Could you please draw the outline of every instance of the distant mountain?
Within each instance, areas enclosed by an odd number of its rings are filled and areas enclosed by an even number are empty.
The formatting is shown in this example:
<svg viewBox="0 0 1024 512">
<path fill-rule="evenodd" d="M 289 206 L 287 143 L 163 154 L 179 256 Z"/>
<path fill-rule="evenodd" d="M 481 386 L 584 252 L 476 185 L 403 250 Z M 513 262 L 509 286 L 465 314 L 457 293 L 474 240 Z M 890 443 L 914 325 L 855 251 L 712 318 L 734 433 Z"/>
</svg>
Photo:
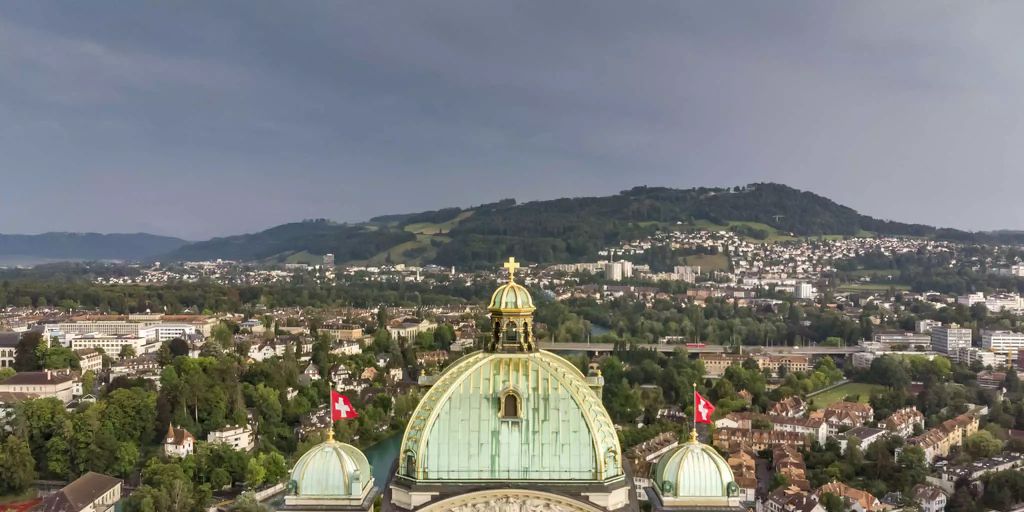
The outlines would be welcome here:
<svg viewBox="0 0 1024 512">
<path fill-rule="evenodd" d="M 284 262 L 296 257 L 315 260 L 324 254 L 333 253 L 338 262 L 367 259 L 392 247 L 417 238 L 412 233 L 383 226 L 339 224 L 320 219 L 280 225 L 258 233 L 218 238 L 186 245 L 162 255 L 161 259 L 176 261 L 223 259 L 246 261 L 263 261 Z"/>
<path fill-rule="evenodd" d="M 0 234 L 0 259 L 12 261 L 77 260 L 140 260 L 150 258 L 176 249 L 189 243 L 179 238 L 161 236 L 143 233 L 127 234 L 74 233 L 60 232 L 51 232 L 37 235 L 8 235 Z"/>
</svg>

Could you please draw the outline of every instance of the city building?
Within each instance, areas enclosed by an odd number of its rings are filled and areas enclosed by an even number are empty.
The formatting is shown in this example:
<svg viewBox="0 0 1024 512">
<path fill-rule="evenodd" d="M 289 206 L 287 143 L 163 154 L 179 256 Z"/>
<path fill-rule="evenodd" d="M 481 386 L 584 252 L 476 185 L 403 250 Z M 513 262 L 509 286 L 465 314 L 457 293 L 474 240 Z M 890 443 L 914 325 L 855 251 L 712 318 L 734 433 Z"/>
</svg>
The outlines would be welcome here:
<svg viewBox="0 0 1024 512">
<path fill-rule="evenodd" d="M 907 440 L 907 444 L 921 447 L 924 452 L 926 460 L 930 462 L 939 457 L 944 457 L 948 456 L 952 448 L 961 446 L 966 438 L 978 431 L 979 421 L 975 415 L 969 413 L 960 415 L 952 419 L 945 421 L 937 426 L 926 431 L 922 434 L 911 438 Z"/>
<path fill-rule="evenodd" d="M 90 333 L 73 337 L 71 341 L 71 348 L 75 350 L 88 349 L 99 349 L 113 357 L 117 357 L 124 347 L 130 347 L 136 355 L 157 352 L 161 345 L 157 343 L 150 343 L 145 337 L 139 336 Z"/>
<path fill-rule="evenodd" d="M 239 451 L 250 451 L 254 448 L 255 444 L 254 432 L 249 425 L 243 425 L 239 426 L 230 426 L 210 432 L 207 438 L 207 442 L 212 444 L 217 443 L 226 444 Z"/>
<path fill-rule="evenodd" d="M 78 478 L 55 493 L 44 498 L 42 502 L 32 510 L 38 512 L 106 512 L 115 510 L 121 499 L 122 487 L 122 480 L 113 477 L 90 471 Z"/>
<path fill-rule="evenodd" d="M 874 414 L 874 410 L 869 404 L 856 402 L 839 401 L 831 404 L 820 410 L 813 413 L 811 417 L 823 419 L 827 425 L 828 431 L 828 435 L 834 436 L 838 433 L 840 429 L 847 429 L 861 426 L 868 422 L 873 420 Z"/>
<path fill-rule="evenodd" d="M 932 328 L 930 341 L 932 350 L 945 354 L 950 355 L 954 358 L 958 357 L 958 350 L 962 348 L 970 348 L 972 335 L 971 329 L 967 328 L 962 328 L 957 324 L 951 324 L 948 326 L 937 326 Z"/>
<path fill-rule="evenodd" d="M 164 437 L 163 448 L 164 452 L 167 456 L 181 458 L 190 455 L 194 452 L 194 444 L 195 440 L 193 435 L 185 429 L 168 424 L 168 433 Z"/>
<path fill-rule="evenodd" d="M 933 327 L 939 326 L 943 325 L 939 321 L 928 319 L 923 319 L 917 321 L 915 325 L 915 332 L 923 334 L 930 334 Z"/>
<path fill-rule="evenodd" d="M 652 472 L 653 465 L 666 453 L 679 445 L 676 433 L 669 431 L 660 434 L 634 447 L 628 451 L 627 456 L 633 467 L 633 487 L 638 501 L 648 501 L 647 489 L 655 485 Z"/>
<path fill-rule="evenodd" d="M 1015 359 L 1024 345 L 1024 333 L 1020 333 L 1003 330 L 983 330 L 981 333 L 981 343 L 982 348 L 993 352 L 1002 354 Z"/>
<path fill-rule="evenodd" d="M 71 375 L 59 373 L 47 370 L 35 372 L 19 372 L 0 383 L 0 393 L 11 393 L 11 398 L 15 398 L 19 395 L 26 398 L 56 398 L 67 404 L 73 400 L 74 379 Z"/>
<path fill-rule="evenodd" d="M 977 460 L 969 464 L 956 466 L 944 466 L 940 468 L 938 477 L 928 477 L 928 481 L 949 493 L 954 492 L 956 481 L 963 479 L 972 482 L 976 482 L 991 473 L 1024 467 L 1024 456 L 1016 453 L 1004 453 L 993 457 Z"/>
<path fill-rule="evenodd" d="M 333 269 L 335 266 L 335 255 L 331 253 L 323 255 L 323 266 L 328 269 Z"/>
<path fill-rule="evenodd" d="M 277 510 L 288 512 L 349 512 L 374 510 L 374 502 L 381 489 L 375 485 L 372 468 L 366 456 L 358 449 L 348 444 L 337 442 L 333 436 L 333 428 L 328 427 L 328 439 L 323 443 L 316 445 L 300 457 L 291 471 L 283 506 Z"/>
<path fill-rule="evenodd" d="M 794 290 L 794 294 L 797 299 L 801 299 L 810 300 L 815 298 L 815 294 L 813 290 L 813 286 L 809 283 L 804 282 L 800 282 L 795 285 Z"/>
<path fill-rule="evenodd" d="M 6 368 L 13 367 L 15 362 L 17 347 L 21 334 L 16 332 L 0 332 L 0 368 Z"/>
<path fill-rule="evenodd" d="M 385 327 L 391 335 L 392 339 L 396 339 L 403 338 L 407 340 L 414 340 L 418 334 L 422 332 L 433 331 L 437 326 L 437 324 L 428 320 L 411 319 L 402 321 L 397 320 Z"/>
<path fill-rule="evenodd" d="M 80 368 L 82 372 L 93 371 L 94 373 L 98 373 L 102 370 L 103 354 L 95 348 L 76 349 L 75 352 L 79 359 Z"/>
<path fill-rule="evenodd" d="M 361 339 L 364 334 L 363 328 L 359 325 L 330 323 L 319 328 L 318 332 L 327 334 L 337 341 L 356 341 Z"/>
</svg>

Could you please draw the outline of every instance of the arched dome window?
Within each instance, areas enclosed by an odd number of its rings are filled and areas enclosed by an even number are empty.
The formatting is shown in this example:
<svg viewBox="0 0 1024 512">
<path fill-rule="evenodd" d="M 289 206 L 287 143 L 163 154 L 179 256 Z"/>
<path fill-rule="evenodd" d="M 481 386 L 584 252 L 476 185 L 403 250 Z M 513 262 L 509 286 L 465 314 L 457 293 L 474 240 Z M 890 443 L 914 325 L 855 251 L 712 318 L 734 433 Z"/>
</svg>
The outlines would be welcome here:
<svg viewBox="0 0 1024 512">
<path fill-rule="evenodd" d="M 507 389 L 500 395 L 499 410 L 499 417 L 504 420 L 517 420 L 522 418 L 522 398 L 514 389 Z"/>
</svg>

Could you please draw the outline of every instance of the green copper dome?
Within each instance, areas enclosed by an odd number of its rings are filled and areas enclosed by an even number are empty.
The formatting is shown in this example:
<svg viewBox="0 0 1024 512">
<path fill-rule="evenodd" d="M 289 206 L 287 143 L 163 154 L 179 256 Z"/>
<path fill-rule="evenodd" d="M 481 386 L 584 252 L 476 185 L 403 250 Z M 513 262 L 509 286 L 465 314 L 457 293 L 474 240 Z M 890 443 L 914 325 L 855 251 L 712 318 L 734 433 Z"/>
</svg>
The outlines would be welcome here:
<svg viewBox="0 0 1024 512">
<path fill-rule="evenodd" d="M 501 480 L 506 481 L 557 481 L 602 482 L 622 478 L 621 451 L 614 427 L 600 399 L 588 385 L 583 374 L 565 359 L 545 351 L 512 353 L 476 352 L 463 357 L 443 372 L 424 396 L 409 422 L 402 442 L 398 475 L 421 482 Z"/>
<path fill-rule="evenodd" d="M 291 477 L 295 495 L 305 497 L 338 497 L 351 496 L 358 497 L 364 495 L 364 491 L 373 485 L 371 467 L 365 455 L 358 449 L 350 445 L 337 442 L 332 439 L 313 447 L 299 459 L 292 470 Z"/>
<path fill-rule="evenodd" d="M 497 288 L 492 296 L 488 309 L 492 311 L 499 310 L 511 310 L 527 312 L 532 312 L 535 308 L 530 294 L 526 288 L 514 282 L 510 282 Z"/>
<path fill-rule="evenodd" d="M 738 496 L 738 488 L 735 482 L 733 473 L 727 462 L 710 446 L 702 444 L 693 438 L 689 441 L 662 456 L 654 469 L 654 479 L 660 495 L 668 501 L 673 499 L 708 498 L 719 498 L 724 500 Z"/>
</svg>

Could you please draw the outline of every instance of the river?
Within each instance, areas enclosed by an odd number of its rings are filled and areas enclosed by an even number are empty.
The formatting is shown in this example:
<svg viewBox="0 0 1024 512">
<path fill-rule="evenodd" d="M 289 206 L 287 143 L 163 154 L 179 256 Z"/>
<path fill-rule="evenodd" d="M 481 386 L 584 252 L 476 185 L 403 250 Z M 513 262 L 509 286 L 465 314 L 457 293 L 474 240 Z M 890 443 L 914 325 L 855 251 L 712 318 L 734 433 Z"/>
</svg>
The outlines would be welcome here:
<svg viewBox="0 0 1024 512">
<path fill-rule="evenodd" d="M 383 488 L 384 482 L 389 481 L 389 476 L 392 466 L 398 455 L 403 434 L 400 432 L 382 440 L 363 451 L 372 467 L 373 476 L 377 486 Z"/>
</svg>

